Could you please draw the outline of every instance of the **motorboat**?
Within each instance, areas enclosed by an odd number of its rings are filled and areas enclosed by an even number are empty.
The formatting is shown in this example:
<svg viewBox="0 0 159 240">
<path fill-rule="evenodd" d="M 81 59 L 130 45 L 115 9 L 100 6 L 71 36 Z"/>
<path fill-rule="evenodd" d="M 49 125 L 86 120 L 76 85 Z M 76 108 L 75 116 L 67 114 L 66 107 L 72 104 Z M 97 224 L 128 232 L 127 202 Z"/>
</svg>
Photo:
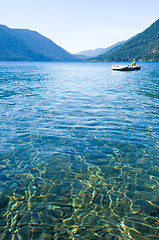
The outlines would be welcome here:
<svg viewBox="0 0 159 240">
<path fill-rule="evenodd" d="M 114 65 L 112 66 L 112 70 L 123 71 L 130 71 L 139 70 L 142 68 L 134 63 L 130 64 L 132 65 Z"/>
</svg>

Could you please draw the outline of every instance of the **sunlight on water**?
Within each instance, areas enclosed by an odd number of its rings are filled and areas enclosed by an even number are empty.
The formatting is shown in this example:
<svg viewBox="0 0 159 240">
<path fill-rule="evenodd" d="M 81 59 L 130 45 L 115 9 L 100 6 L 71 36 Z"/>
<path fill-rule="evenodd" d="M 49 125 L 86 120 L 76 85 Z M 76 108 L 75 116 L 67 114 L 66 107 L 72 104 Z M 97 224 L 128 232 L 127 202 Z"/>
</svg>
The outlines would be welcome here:
<svg viewBox="0 0 159 240">
<path fill-rule="evenodd" d="M 158 239 L 159 233 L 159 170 L 158 166 L 159 156 L 159 117 L 159 63 L 141 63 L 141 70 L 134 72 L 112 72 L 110 63 L 44 63 L 0 62 L 0 68 L 0 169 L 0 239 L 25 240 L 73 239 L 77 240 L 88 239 L 133 239 L 137 240 L 148 239 Z"/>
</svg>

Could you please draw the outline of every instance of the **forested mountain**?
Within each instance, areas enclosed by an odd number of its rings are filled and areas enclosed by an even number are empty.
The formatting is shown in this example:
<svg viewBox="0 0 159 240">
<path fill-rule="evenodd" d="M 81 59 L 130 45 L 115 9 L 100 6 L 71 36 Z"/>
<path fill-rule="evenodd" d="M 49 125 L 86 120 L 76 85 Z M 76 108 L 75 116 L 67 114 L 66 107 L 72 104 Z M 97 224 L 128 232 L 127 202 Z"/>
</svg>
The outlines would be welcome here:
<svg viewBox="0 0 159 240">
<path fill-rule="evenodd" d="M 99 48 L 94 50 L 84 51 L 76 55 L 71 54 L 64 49 L 54 43 L 54 42 L 38 33 L 38 32 L 25 29 L 13 29 L 9 28 L 4 25 L 0 25 L 0 61 L 77 61 L 81 59 L 85 59 L 90 58 L 91 61 L 149 61 L 159 61 L 159 18 L 158 20 L 151 25 L 151 26 L 141 33 L 124 42 L 120 42 L 107 48 L 103 49 Z M 99 54 L 102 54 L 97 57 L 92 57 Z M 81 56 L 84 54 L 85 56 Z"/>
<path fill-rule="evenodd" d="M 101 55 L 96 58 L 90 60 L 99 61 L 134 61 L 132 60 L 139 61 L 154 61 L 158 62 L 159 60 L 159 18 L 158 20 L 151 25 L 151 26 L 141 33 L 131 39 L 124 44 L 119 48 L 102 55 Z"/>
<path fill-rule="evenodd" d="M 122 42 L 119 42 L 110 46 L 106 48 L 98 48 L 93 50 L 89 49 L 91 50 L 86 50 L 78 53 L 75 55 L 84 56 L 86 57 L 84 58 L 91 58 L 96 57 L 100 55 L 104 54 L 112 49 L 116 48 L 115 47 L 117 48 L 124 44 L 125 41 L 120 41 Z"/>
<path fill-rule="evenodd" d="M 47 38 L 43 36 L 37 32 L 25 29 L 12 29 L 7 27 L 3 25 L 0 25 L 0 61 L 73 61 L 78 59 L 76 57 L 54 43 L 54 42 Z"/>
</svg>

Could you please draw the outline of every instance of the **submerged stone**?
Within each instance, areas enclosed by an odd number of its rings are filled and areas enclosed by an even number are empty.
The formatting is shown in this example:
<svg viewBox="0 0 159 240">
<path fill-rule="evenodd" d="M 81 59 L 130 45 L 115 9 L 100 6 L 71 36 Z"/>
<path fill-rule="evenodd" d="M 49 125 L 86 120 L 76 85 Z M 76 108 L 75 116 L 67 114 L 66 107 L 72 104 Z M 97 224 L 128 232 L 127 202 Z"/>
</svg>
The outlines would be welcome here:
<svg viewBox="0 0 159 240">
<path fill-rule="evenodd" d="M 3 240 L 12 240 L 12 236 L 9 230 L 8 229 L 4 230 L 4 231 L 0 233 L 0 239 Z"/>
<path fill-rule="evenodd" d="M 9 201 L 9 198 L 1 194 L 0 195 L 0 208 L 5 208 L 7 205 Z"/>
<path fill-rule="evenodd" d="M 75 220 L 73 218 L 70 218 L 66 219 L 63 221 L 64 225 L 68 226 L 69 227 L 76 225 L 75 224 Z"/>
<path fill-rule="evenodd" d="M 0 218 L 0 228 L 4 229 L 6 224 L 6 220 L 7 222 L 6 218 Z"/>
<path fill-rule="evenodd" d="M 53 235 L 49 233 L 42 233 L 40 237 L 41 240 L 53 240 Z"/>
<path fill-rule="evenodd" d="M 18 229 L 18 231 L 17 231 L 19 236 L 21 240 L 30 240 L 30 234 L 29 227 L 27 226 L 23 226 L 25 227 L 20 227 L 22 228 Z"/>
<path fill-rule="evenodd" d="M 53 209 L 49 211 L 54 215 L 54 216 L 58 218 L 62 218 L 64 215 L 64 211 L 61 209 Z"/>
<path fill-rule="evenodd" d="M 159 207 L 155 205 L 150 202 L 143 200 L 138 200 L 134 201 L 132 208 L 134 210 L 136 210 L 136 207 L 140 213 L 140 211 L 142 212 L 146 214 L 146 215 L 148 214 L 150 216 L 155 217 L 159 217 Z"/>
<path fill-rule="evenodd" d="M 5 194 L 5 196 L 12 196 L 13 193 L 11 188 L 5 184 L 0 184 L 0 192 L 1 194 Z"/>
</svg>

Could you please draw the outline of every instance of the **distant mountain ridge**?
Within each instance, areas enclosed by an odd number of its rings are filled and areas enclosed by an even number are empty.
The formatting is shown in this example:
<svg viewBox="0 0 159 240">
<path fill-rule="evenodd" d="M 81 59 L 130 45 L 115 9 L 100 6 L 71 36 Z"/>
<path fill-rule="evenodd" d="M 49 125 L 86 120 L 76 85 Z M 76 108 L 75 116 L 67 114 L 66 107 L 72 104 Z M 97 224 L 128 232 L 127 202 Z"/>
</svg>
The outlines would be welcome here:
<svg viewBox="0 0 159 240">
<path fill-rule="evenodd" d="M 38 33 L 38 32 L 25 29 L 13 29 L 9 28 L 4 25 L 0 25 L 0 61 L 75 61 L 78 59 L 73 55 L 71 54 L 61 47 L 55 44 L 54 42 Z"/>
<path fill-rule="evenodd" d="M 106 53 L 95 58 L 89 59 L 92 61 L 143 61 L 150 61 L 159 62 L 159 19 L 156 21 L 149 27 L 144 31 L 143 32 L 138 34 L 134 37 L 130 39 L 124 44 L 117 49 L 112 50 L 114 51 L 109 51 Z"/>
<path fill-rule="evenodd" d="M 126 41 L 119 42 L 107 48 L 98 48 L 94 50 L 83 51 L 77 54 L 72 54 L 67 51 L 39 33 L 38 32 L 26 29 L 11 29 L 4 25 L 0 25 L 0 61 L 80 61 L 82 60 L 99 61 L 152 61 L 159 62 L 159 19 L 144 31 L 131 38 Z"/>
<path fill-rule="evenodd" d="M 99 48 L 92 50 L 91 49 L 89 50 L 82 51 L 76 54 L 76 55 L 81 56 L 85 56 L 85 58 L 91 58 L 96 57 L 105 53 L 109 51 L 115 47 L 119 47 L 123 44 L 124 44 L 125 41 L 121 41 L 117 43 L 110 46 L 106 48 Z"/>
</svg>

